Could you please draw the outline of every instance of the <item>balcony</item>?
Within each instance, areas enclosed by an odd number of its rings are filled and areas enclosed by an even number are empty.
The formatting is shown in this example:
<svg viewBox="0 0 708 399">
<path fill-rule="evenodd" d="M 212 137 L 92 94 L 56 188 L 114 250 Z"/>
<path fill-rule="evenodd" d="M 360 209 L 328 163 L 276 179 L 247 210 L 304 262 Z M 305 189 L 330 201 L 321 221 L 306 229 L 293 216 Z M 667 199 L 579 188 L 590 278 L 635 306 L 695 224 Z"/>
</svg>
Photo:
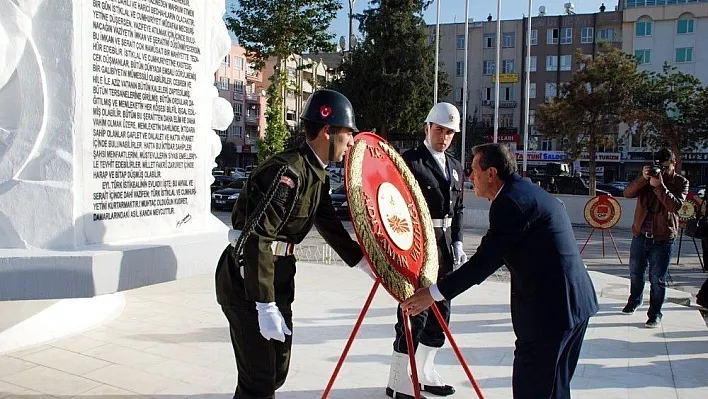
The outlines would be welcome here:
<svg viewBox="0 0 708 399">
<path fill-rule="evenodd" d="M 258 93 L 247 93 L 246 96 L 246 100 L 250 102 L 260 102 L 260 97 L 262 96 Z"/>
<path fill-rule="evenodd" d="M 260 81 L 260 72 L 254 70 L 248 69 L 245 74 L 247 79 L 247 80 L 251 80 Z"/>
<path fill-rule="evenodd" d="M 517 101 L 501 101 L 499 104 L 499 108 L 515 108 L 517 105 Z M 493 100 L 483 100 L 483 104 L 484 106 L 493 107 L 495 106 L 495 101 Z"/>
<path fill-rule="evenodd" d="M 241 92 L 234 91 L 233 96 L 233 100 L 236 100 L 243 101 L 244 95 L 244 94 L 245 93 Z"/>
<path fill-rule="evenodd" d="M 259 122 L 259 118 L 257 115 L 253 115 L 247 114 L 244 119 L 245 119 L 245 122 L 249 124 L 258 124 Z"/>
</svg>

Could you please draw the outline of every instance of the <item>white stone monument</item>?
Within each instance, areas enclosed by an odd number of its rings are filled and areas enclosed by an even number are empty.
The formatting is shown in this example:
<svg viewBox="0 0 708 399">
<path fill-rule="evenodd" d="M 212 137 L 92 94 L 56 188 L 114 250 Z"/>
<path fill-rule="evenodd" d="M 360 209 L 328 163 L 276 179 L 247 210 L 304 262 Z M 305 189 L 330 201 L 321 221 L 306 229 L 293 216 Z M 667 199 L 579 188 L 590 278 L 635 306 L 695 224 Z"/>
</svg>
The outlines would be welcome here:
<svg viewBox="0 0 708 399">
<path fill-rule="evenodd" d="M 87 298 L 214 271 L 218 257 L 227 243 L 227 227 L 210 213 L 211 170 L 222 145 L 213 128 L 224 129 L 234 116 L 228 101 L 218 98 L 213 76 L 230 47 L 230 39 L 223 22 L 224 0 L 0 0 L 0 300 Z"/>
</svg>

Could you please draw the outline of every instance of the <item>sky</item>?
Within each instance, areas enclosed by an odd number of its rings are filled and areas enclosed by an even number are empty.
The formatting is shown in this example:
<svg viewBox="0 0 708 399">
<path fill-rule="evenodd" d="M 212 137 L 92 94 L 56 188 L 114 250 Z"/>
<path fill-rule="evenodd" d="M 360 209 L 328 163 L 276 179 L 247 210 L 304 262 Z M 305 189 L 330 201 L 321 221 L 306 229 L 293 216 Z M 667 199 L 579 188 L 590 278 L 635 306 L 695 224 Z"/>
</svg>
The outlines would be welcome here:
<svg viewBox="0 0 708 399">
<path fill-rule="evenodd" d="M 464 22 L 465 0 L 441 0 L 440 23 Z M 496 20 L 497 2 L 493 0 L 469 0 L 469 17 L 477 21 L 484 21 L 490 13 Z M 528 0 L 502 0 L 501 13 L 502 19 L 520 19 L 528 13 Z M 340 36 L 348 36 L 348 17 L 349 5 L 348 0 L 340 0 L 343 6 L 332 24 L 330 31 L 335 34 L 334 42 L 338 41 Z M 612 11 L 617 4 L 617 0 L 604 1 L 600 0 L 577 0 L 573 2 L 575 13 L 588 13 L 599 12 L 600 5 L 604 2 L 608 12 Z M 533 0 L 532 7 L 532 16 L 537 15 L 539 6 L 543 5 L 546 9 L 546 15 L 558 15 L 564 13 L 564 5 L 568 0 Z M 425 23 L 436 24 L 437 5 L 434 1 L 424 14 Z M 369 0 L 355 0 L 354 14 L 360 13 L 369 7 Z M 228 14 L 231 9 L 231 5 L 238 6 L 238 0 L 226 0 Z M 353 27 L 354 33 L 359 36 L 357 20 L 353 20 Z"/>
</svg>

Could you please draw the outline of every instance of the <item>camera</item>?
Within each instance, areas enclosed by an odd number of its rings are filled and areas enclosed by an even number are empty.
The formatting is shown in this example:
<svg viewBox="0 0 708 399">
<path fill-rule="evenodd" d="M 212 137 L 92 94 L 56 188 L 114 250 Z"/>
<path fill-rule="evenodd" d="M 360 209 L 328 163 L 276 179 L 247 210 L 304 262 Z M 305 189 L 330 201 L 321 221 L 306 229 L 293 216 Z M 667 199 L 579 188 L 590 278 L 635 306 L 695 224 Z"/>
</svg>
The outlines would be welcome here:
<svg viewBox="0 0 708 399">
<path fill-rule="evenodd" d="M 658 162 L 656 163 L 650 167 L 649 171 L 649 175 L 652 177 L 657 177 L 663 172 L 665 168 L 662 164 Z"/>
</svg>

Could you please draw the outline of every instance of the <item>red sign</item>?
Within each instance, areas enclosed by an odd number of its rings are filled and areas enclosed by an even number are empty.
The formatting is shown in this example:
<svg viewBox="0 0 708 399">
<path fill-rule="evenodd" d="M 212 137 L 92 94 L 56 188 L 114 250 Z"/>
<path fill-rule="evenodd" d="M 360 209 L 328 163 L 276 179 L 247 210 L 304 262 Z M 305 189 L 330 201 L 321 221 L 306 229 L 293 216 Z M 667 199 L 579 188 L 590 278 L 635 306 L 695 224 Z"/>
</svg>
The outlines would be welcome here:
<svg viewBox="0 0 708 399">
<path fill-rule="evenodd" d="M 587 223 L 592 227 L 598 229 L 609 229 L 615 226 L 621 218 L 622 212 L 622 208 L 618 201 L 614 197 L 607 195 L 599 195 L 590 199 L 586 204 L 584 208 L 584 216 Z"/>
<path fill-rule="evenodd" d="M 416 288 L 434 283 L 437 277 L 438 258 L 433 229 L 428 209 L 417 182 L 403 160 L 393 147 L 380 137 L 370 133 L 359 133 L 346 159 L 346 188 L 351 220 L 360 243 L 375 273 L 380 277 L 382 284 L 393 297 L 401 301 L 413 294 Z"/>
<path fill-rule="evenodd" d="M 249 145 L 246 145 L 242 146 L 242 152 L 245 153 L 250 153 L 251 151 L 251 146 Z"/>
</svg>

